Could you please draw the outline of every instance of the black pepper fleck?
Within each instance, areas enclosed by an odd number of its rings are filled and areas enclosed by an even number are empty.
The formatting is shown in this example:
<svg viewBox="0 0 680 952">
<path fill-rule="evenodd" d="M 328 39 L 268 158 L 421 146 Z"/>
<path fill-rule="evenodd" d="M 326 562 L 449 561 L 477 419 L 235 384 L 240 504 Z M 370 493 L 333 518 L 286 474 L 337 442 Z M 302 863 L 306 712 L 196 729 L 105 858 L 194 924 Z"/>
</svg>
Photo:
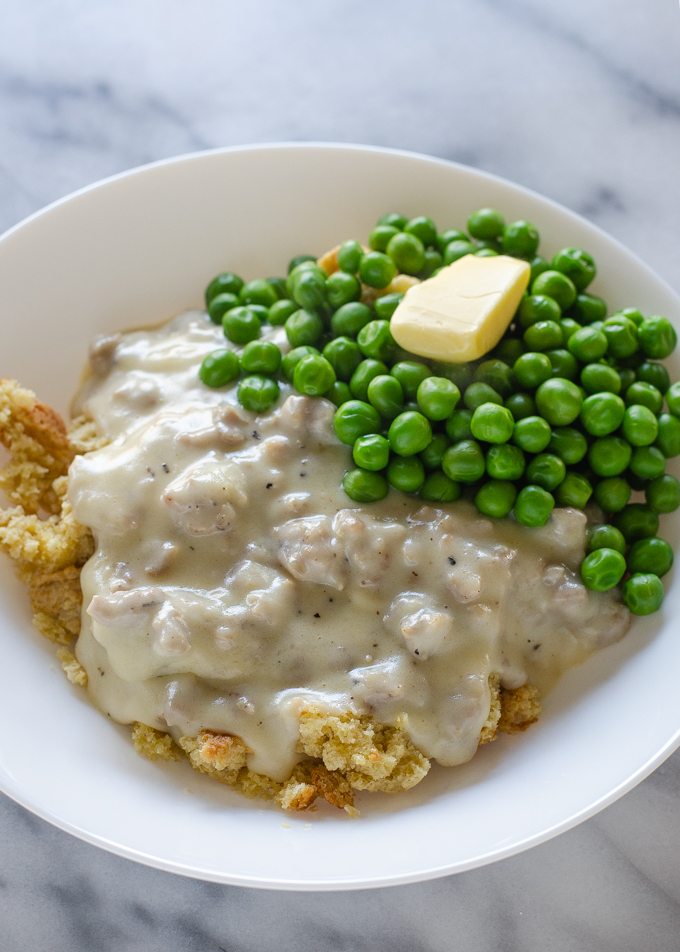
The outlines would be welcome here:
<svg viewBox="0 0 680 952">
<path fill-rule="evenodd" d="M 272 488 L 273 484 L 274 483 L 269 483 L 265 485 L 267 489 Z"/>
<path fill-rule="evenodd" d="M 190 545 L 189 547 L 191 551 L 195 551 L 194 547 Z"/>
<path fill-rule="evenodd" d="M 320 618 L 320 612 L 319 614 L 318 612 L 314 614 L 315 619 L 316 618 Z"/>
<path fill-rule="evenodd" d="M 255 429 L 252 433 L 252 437 L 257 440 L 260 440 L 261 438 L 257 431 Z"/>
<path fill-rule="evenodd" d="M 301 472 L 300 475 L 300 477 L 306 477 L 307 474 L 305 472 Z"/>
<path fill-rule="evenodd" d="M 453 557 L 449 556 L 448 559 L 449 563 L 453 566 L 457 565 L 456 564 L 456 560 Z"/>
<path fill-rule="evenodd" d="M 168 472 L 169 474 L 169 468 L 167 463 L 163 463 L 162 466 L 163 471 L 167 474 Z"/>
</svg>

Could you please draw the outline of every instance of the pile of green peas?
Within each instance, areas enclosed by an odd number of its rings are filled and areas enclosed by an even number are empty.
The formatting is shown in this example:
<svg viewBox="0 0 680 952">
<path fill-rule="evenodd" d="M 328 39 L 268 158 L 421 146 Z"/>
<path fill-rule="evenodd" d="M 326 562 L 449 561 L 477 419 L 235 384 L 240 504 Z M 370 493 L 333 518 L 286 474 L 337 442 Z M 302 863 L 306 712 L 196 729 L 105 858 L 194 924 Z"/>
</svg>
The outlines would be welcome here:
<svg viewBox="0 0 680 952">
<path fill-rule="evenodd" d="M 581 249 L 563 248 L 549 261 L 538 254 L 539 235 L 532 223 L 522 220 L 506 224 L 500 212 L 486 207 L 469 216 L 466 232 L 452 228 L 440 234 L 431 218 L 382 215 L 369 237 L 369 251 L 355 240 L 344 241 L 337 253 L 338 269 L 329 275 L 310 254 L 292 259 L 287 277 L 246 282 L 232 273 L 219 274 L 206 288 L 207 312 L 232 344 L 244 345 L 240 357 L 231 349 L 217 350 L 204 359 L 199 376 L 208 387 L 223 387 L 238 380 L 238 400 L 248 411 L 265 412 L 279 400 L 281 376 L 303 395 L 326 397 L 337 406 L 333 426 L 340 441 L 351 447 L 355 467 L 344 476 L 343 487 L 350 499 L 364 504 L 385 498 L 390 487 L 434 503 L 451 503 L 465 495 L 483 515 L 499 519 L 511 516 L 527 528 L 544 526 L 555 505 L 583 509 L 594 500 L 608 520 L 590 528 L 581 574 L 586 587 L 603 592 L 623 582 L 623 600 L 634 615 L 655 612 L 664 600 L 661 578 L 673 565 L 672 547 L 658 536 L 659 516 L 680 506 L 680 482 L 666 471 L 666 459 L 680 454 L 680 382 L 672 384 L 661 361 L 671 354 L 678 338 L 669 320 L 627 307 L 608 317 L 605 300 L 586 292 L 597 271 L 592 257 Z M 403 295 L 388 290 L 398 272 L 424 279 L 469 253 L 477 256 L 510 255 L 530 262 L 531 277 L 516 314 L 499 344 L 479 362 L 457 365 L 421 359 L 400 349 L 390 334 L 390 319 Z M 284 357 L 275 343 L 260 340 L 262 325 L 283 325 L 291 349 Z M 630 502 L 633 491 L 644 493 L 644 502 Z"/>
</svg>

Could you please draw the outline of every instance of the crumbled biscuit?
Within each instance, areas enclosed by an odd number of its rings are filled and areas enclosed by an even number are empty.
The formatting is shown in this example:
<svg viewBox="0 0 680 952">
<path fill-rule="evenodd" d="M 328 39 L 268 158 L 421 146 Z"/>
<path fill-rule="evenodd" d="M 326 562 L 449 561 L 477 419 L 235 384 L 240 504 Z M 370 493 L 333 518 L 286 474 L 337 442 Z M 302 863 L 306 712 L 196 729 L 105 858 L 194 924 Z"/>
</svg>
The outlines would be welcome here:
<svg viewBox="0 0 680 952">
<path fill-rule="evenodd" d="M 80 631 L 81 619 L 82 593 L 80 583 L 80 569 L 75 566 L 70 566 L 56 572 L 46 573 L 36 573 L 29 581 L 29 596 L 34 614 L 34 626 L 53 641 L 63 645 L 68 645 Z"/>
<path fill-rule="evenodd" d="M 69 441 L 76 454 L 84 454 L 101 448 L 109 443 L 107 439 L 99 434 L 95 422 L 83 416 L 79 416 L 69 423 L 68 434 Z"/>
<path fill-rule="evenodd" d="M 302 811 L 308 809 L 314 802 L 318 795 L 315 785 L 302 781 L 291 780 L 285 784 L 280 792 L 276 797 L 277 803 L 285 810 L 291 810 Z"/>
<path fill-rule="evenodd" d="M 87 687 L 88 679 L 87 673 L 78 661 L 74 653 L 65 647 L 59 647 L 56 653 L 62 668 L 68 679 L 72 684 L 83 687 Z"/>
<path fill-rule="evenodd" d="M 227 734 L 217 734 L 204 730 L 199 733 L 197 737 L 181 737 L 178 744 L 186 753 L 193 768 L 229 785 L 235 785 L 241 770 L 246 764 L 247 755 L 250 751 L 240 738 Z"/>
<path fill-rule="evenodd" d="M 537 721 L 541 711 L 540 695 L 538 689 L 529 685 L 525 685 L 513 690 L 501 689 L 501 713 L 498 725 L 498 730 L 507 733 L 514 733 L 523 731 Z"/>
<path fill-rule="evenodd" d="M 182 759 L 183 754 L 170 735 L 140 722 L 133 722 L 131 729 L 134 748 L 138 754 L 152 761 L 160 760 L 171 761 Z"/>
<path fill-rule="evenodd" d="M 317 261 L 317 265 L 323 269 L 329 276 L 339 270 L 337 255 L 341 245 L 337 245 L 320 257 Z"/>
<path fill-rule="evenodd" d="M 498 725 L 501 715 L 501 703 L 500 678 L 496 673 L 489 676 L 490 704 L 490 711 L 480 733 L 479 746 L 493 741 L 497 737 Z"/>
</svg>

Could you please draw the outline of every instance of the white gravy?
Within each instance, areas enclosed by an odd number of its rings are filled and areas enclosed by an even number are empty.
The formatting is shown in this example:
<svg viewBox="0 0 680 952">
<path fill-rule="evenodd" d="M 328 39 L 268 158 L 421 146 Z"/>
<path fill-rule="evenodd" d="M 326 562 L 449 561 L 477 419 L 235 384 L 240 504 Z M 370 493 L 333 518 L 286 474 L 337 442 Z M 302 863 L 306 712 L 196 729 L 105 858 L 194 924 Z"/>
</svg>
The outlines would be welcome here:
<svg viewBox="0 0 680 952">
<path fill-rule="evenodd" d="M 586 515 L 573 509 L 555 510 L 545 527 L 527 530 L 511 520 L 491 521 L 463 501 L 436 509 L 394 490 L 383 502 L 358 507 L 342 492 L 341 479 L 351 464 L 350 450 L 337 441 L 332 430 L 333 405 L 324 400 L 301 397 L 284 384 L 277 407 L 258 417 L 236 404 L 236 385 L 213 391 L 199 382 L 198 369 L 205 354 L 226 345 L 221 330 L 196 310 L 155 329 L 128 333 L 96 347 L 92 373 L 77 394 L 73 410 L 90 416 L 111 444 L 73 461 L 68 490 L 77 520 L 93 529 L 97 550 L 82 571 L 84 610 L 77 655 L 89 675 L 89 695 L 97 707 L 121 724 L 137 720 L 180 737 L 206 729 L 239 735 L 252 750 L 248 766 L 277 780 L 287 779 L 296 760 L 297 713 L 310 704 L 324 711 L 370 713 L 380 722 L 393 723 L 399 716 L 419 750 L 447 766 L 472 758 L 489 711 L 489 674 L 498 673 L 505 688 L 530 683 L 547 690 L 562 672 L 625 634 L 630 620 L 617 591 L 600 594 L 587 591 L 577 576 L 585 545 Z M 266 335 L 287 349 L 282 328 Z"/>
</svg>

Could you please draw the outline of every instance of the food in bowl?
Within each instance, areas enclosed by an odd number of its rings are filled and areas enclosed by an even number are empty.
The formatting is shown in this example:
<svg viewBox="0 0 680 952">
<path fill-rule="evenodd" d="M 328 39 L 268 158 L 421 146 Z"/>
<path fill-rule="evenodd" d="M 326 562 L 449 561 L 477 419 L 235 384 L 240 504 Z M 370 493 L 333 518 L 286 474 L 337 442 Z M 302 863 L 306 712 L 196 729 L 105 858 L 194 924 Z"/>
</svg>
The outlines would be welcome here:
<svg viewBox="0 0 680 952">
<path fill-rule="evenodd" d="M 429 219 L 387 215 L 370 235 L 368 249 L 351 240 L 321 258 L 294 259 L 287 279 L 244 281 L 226 272 L 208 285 L 205 311 L 188 312 L 161 326 L 96 341 L 88 375 L 75 398 L 73 430 L 12 381 L 2 385 L 3 439 L 14 457 L 2 481 L 16 507 L 3 513 L 0 540 L 29 584 L 38 628 L 58 643 L 66 672 L 112 719 L 133 725 L 135 747 L 153 759 L 187 756 L 193 767 L 246 793 L 274 798 L 283 808 L 308 809 L 319 795 L 352 813 L 354 790 L 406 790 L 425 777 L 432 759 L 451 766 L 465 762 L 500 730 L 521 730 L 537 720 L 541 698 L 563 671 L 625 634 L 632 613 L 658 608 L 673 552 L 656 534 L 659 513 L 677 506 L 676 480 L 665 474 L 665 458 L 678 452 L 678 397 L 659 362 L 676 342 L 668 321 L 627 311 L 606 321 L 605 303 L 585 292 L 595 267 L 586 253 L 566 248 L 549 264 L 537 256 L 537 234 L 527 222 L 504 224 L 497 213 L 483 210 L 470 218 L 468 235 L 451 230 L 439 236 Z M 423 314 L 422 290 L 502 257 L 531 283 L 529 295 L 511 281 L 470 336 L 456 310 L 429 315 L 429 341 L 440 332 L 444 363 L 420 352 L 417 333 L 407 354 L 398 348 L 400 318 Z M 486 332 L 495 337 L 480 363 L 466 359 Z M 646 490 L 647 503 L 629 503 L 632 488 Z"/>
</svg>

